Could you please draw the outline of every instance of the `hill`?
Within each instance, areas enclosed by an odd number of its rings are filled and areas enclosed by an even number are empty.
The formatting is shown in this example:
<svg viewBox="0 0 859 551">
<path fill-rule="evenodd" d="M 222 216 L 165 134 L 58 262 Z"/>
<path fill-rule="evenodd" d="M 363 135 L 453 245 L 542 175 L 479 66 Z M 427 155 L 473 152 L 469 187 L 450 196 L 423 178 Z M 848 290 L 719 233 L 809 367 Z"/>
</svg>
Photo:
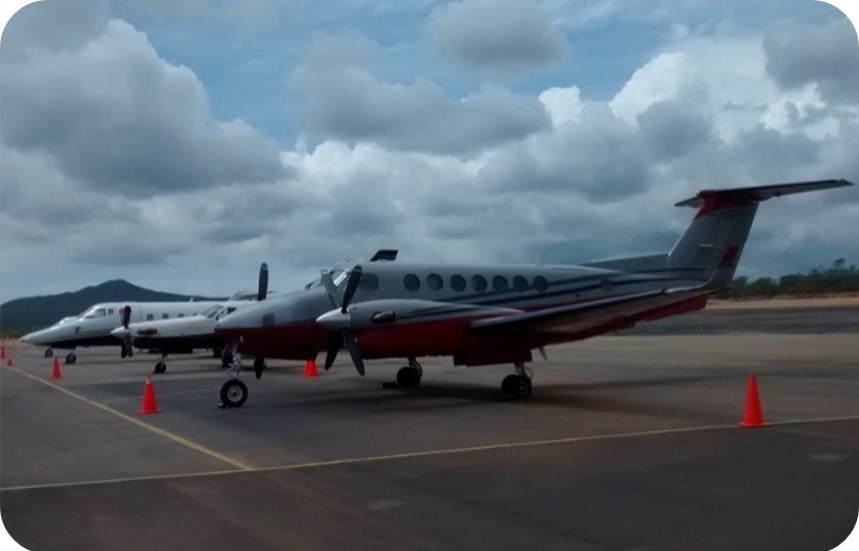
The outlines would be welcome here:
<svg viewBox="0 0 859 551">
<path fill-rule="evenodd" d="M 84 288 L 77 291 L 60 294 L 21 298 L 9 301 L 0 305 L 0 326 L 4 334 L 11 331 L 16 332 L 23 330 L 45 327 L 67 316 L 78 315 L 95 303 L 116 301 L 143 302 L 168 301 L 210 300 L 218 300 L 217 298 L 182 295 L 155 291 L 134 285 L 124 280 L 111 280 L 98 285 Z"/>
</svg>

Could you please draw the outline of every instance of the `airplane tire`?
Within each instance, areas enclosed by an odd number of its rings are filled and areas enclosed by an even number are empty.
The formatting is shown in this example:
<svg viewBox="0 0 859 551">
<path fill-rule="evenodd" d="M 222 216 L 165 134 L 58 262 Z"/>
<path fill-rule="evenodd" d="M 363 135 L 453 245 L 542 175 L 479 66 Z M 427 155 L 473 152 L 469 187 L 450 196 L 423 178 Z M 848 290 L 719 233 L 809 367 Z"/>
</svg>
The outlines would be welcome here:
<svg viewBox="0 0 859 551">
<path fill-rule="evenodd" d="M 44 352 L 44 357 L 49 358 L 53 356 L 53 351 L 51 348 L 47 348 Z"/>
<path fill-rule="evenodd" d="M 532 389 L 532 385 L 530 380 L 528 377 L 516 375 L 509 375 L 502 381 L 502 395 L 509 398 L 525 399 L 530 396 Z"/>
<path fill-rule="evenodd" d="M 416 369 L 409 367 L 402 367 L 397 373 L 397 386 L 405 388 L 413 388 L 419 386 L 421 379 L 421 373 Z"/>
<path fill-rule="evenodd" d="M 165 362 L 161 361 L 160 361 L 156 363 L 153 373 L 158 374 L 162 374 L 166 372 L 167 366 Z"/>
<path fill-rule="evenodd" d="M 229 408 L 237 408 L 242 406 L 248 398 L 248 390 L 245 384 L 238 379 L 230 379 L 223 384 L 220 391 L 220 396 L 222 407 Z"/>
<path fill-rule="evenodd" d="M 65 361 L 66 364 L 72 365 L 76 363 L 76 355 L 72 353 L 71 353 L 66 356 Z"/>
</svg>

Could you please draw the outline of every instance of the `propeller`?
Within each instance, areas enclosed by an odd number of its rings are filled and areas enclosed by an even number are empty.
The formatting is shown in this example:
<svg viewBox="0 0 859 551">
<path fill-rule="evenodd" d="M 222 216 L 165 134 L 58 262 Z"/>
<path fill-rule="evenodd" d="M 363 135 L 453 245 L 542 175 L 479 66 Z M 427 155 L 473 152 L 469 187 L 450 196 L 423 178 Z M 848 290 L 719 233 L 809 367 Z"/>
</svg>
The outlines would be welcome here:
<svg viewBox="0 0 859 551">
<path fill-rule="evenodd" d="M 259 277 L 258 282 L 258 291 L 257 300 L 260 301 L 264 300 L 267 296 L 268 290 L 268 282 L 269 276 L 268 267 L 266 263 L 262 263 L 260 267 Z"/>
<path fill-rule="evenodd" d="M 128 331 L 131 315 L 131 309 L 130 305 L 126 305 L 121 311 L 121 319 L 122 325 L 126 331 L 126 335 L 123 340 L 121 353 L 122 357 L 133 357 L 133 341 L 129 331 Z"/>
<path fill-rule="evenodd" d="M 348 320 L 344 319 L 344 324 L 341 328 L 340 334 L 333 338 L 327 352 L 324 367 L 326 371 L 333 365 L 340 348 L 346 348 L 358 373 L 363 376 L 365 373 L 364 362 L 354 333 L 348 324 Z M 352 268 L 347 281 L 340 306 L 340 314 L 348 314 L 348 308 L 356 292 L 363 274 L 363 269 L 359 264 Z M 337 290 L 330 272 L 323 272 L 322 281 L 333 307 L 337 308 L 336 294 Z"/>
<path fill-rule="evenodd" d="M 268 285 L 269 273 L 267 264 L 263 262 L 260 267 L 258 282 L 258 291 L 257 300 L 262 301 L 266 299 L 268 292 Z M 254 371 L 256 379 L 260 379 L 266 367 L 265 358 L 259 357 L 254 359 Z"/>
</svg>

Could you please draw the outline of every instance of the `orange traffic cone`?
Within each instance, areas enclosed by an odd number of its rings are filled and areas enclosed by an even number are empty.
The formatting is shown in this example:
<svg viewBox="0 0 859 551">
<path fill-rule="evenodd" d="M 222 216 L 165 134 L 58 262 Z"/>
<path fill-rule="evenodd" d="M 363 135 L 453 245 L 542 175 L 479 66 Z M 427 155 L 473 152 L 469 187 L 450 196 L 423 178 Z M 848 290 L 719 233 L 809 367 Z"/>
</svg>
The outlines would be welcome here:
<svg viewBox="0 0 859 551">
<path fill-rule="evenodd" d="M 14 366 L 13 365 L 13 361 L 11 357 L 7 357 L 7 361 L 6 365 L 10 367 Z"/>
<path fill-rule="evenodd" d="M 756 378 L 752 372 L 749 377 L 748 382 L 744 416 L 742 421 L 737 423 L 740 427 L 763 427 L 769 425 L 764 422 Z"/>
<path fill-rule="evenodd" d="M 0 347 L 0 359 L 6 359 L 6 352 L 5 347 L 1 346 Z"/>
<path fill-rule="evenodd" d="M 61 375 L 60 366 L 57 357 L 54 357 L 53 360 L 51 379 L 62 379 Z"/>
<path fill-rule="evenodd" d="M 306 361 L 304 373 L 304 377 L 318 377 L 318 372 L 317 367 L 315 359 L 311 359 Z"/>
<path fill-rule="evenodd" d="M 151 376 L 147 374 L 144 390 L 143 398 L 141 408 L 139 413 L 142 415 L 149 414 L 160 413 L 160 411 L 157 407 L 153 384 L 151 380 Z"/>
</svg>

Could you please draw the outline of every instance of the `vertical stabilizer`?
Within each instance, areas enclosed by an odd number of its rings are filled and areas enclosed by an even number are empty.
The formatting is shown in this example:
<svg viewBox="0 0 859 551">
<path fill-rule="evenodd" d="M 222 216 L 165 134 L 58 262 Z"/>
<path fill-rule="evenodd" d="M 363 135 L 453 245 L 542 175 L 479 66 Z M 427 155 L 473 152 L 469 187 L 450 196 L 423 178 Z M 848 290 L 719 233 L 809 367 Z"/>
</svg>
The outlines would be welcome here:
<svg viewBox="0 0 859 551">
<path fill-rule="evenodd" d="M 667 268 L 694 271 L 697 277 L 715 287 L 723 287 L 731 283 L 760 202 L 783 195 L 828 189 L 853 185 L 845 180 L 824 180 L 820 181 L 719 190 L 707 190 L 699 192 L 696 197 L 680 202 L 675 206 L 690 206 L 698 209 L 693 221 L 668 255 Z"/>
</svg>

